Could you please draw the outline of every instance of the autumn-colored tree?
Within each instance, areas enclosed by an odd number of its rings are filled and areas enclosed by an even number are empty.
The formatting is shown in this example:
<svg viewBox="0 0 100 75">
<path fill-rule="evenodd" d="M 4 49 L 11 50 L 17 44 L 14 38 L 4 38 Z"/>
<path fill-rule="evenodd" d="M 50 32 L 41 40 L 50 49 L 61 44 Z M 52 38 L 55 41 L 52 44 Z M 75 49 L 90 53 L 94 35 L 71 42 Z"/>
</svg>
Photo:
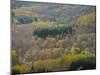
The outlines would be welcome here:
<svg viewBox="0 0 100 75">
<path fill-rule="evenodd" d="M 18 57 L 16 51 L 17 50 L 13 50 L 11 51 L 12 61 L 12 65 L 18 64 L 19 60 L 18 62 Z"/>
<path fill-rule="evenodd" d="M 34 67 L 33 71 L 36 72 L 45 72 L 45 61 L 43 60 L 38 60 L 33 63 L 33 69 Z"/>
<path fill-rule="evenodd" d="M 18 65 L 14 65 L 12 68 L 12 72 L 13 74 L 26 73 L 30 71 L 32 69 L 30 67 L 25 64 L 16 64 Z"/>
</svg>

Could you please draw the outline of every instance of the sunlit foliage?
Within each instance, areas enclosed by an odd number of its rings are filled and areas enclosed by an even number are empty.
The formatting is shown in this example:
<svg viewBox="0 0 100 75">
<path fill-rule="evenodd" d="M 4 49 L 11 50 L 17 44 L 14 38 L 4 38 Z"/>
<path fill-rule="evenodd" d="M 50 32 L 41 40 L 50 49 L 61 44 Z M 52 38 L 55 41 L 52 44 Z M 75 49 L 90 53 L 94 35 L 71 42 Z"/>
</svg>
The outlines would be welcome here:
<svg viewBox="0 0 100 75">
<path fill-rule="evenodd" d="M 95 6 L 74 5 L 58 4 L 41 3 L 33 2 L 35 3 L 29 2 L 29 3 L 17 1 L 15 1 L 11 3 L 12 7 L 11 13 L 12 17 L 12 26 L 11 24 L 12 40 L 11 38 L 12 44 L 11 57 L 12 62 L 11 69 L 13 74 L 32 73 L 44 72 L 63 71 L 77 70 L 94 69 L 96 68 L 96 21 L 96 17 Z"/>
<path fill-rule="evenodd" d="M 22 64 L 18 64 L 12 67 L 12 72 L 15 73 L 19 74 L 20 73 L 26 73 L 30 71 L 30 67 L 26 66 L 28 65 Z"/>
</svg>

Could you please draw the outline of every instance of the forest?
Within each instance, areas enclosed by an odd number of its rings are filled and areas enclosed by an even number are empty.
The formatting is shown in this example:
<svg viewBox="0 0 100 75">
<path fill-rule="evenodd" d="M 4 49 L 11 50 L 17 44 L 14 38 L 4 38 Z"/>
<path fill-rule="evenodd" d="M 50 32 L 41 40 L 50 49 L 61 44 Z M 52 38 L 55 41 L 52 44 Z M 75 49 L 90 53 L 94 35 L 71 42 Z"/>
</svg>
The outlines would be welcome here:
<svg viewBox="0 0 100 75">
<path fill-rule="evenodd" d="M 83 70 L 96 69 L 96 6 L 84 5 L 65 4 L 55 3 L 38 2 L 34 2 L 16 1 L 12 0 L 11 3 L 11 50 L 11 68 L 12 74 L 20 74 L 49 72 L 68 71 L 74 71 Z"/>
</svg>

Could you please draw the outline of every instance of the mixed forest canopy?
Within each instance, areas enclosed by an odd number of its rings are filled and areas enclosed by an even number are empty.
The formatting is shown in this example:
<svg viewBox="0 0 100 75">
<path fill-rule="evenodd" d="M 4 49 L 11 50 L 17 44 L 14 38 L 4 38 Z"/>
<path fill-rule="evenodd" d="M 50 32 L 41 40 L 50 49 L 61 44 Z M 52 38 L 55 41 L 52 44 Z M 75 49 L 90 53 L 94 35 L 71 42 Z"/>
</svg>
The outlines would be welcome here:
<svg viewBox="0 0 100 75">
<path fill-rule="evenodd" d="M 53 3 L 35 2 L 15 1 L 13 0 L 11 3 L 12 7 L 10 8 L 12 8 L 11 12 L 12 18 L 11 22 L 12 22 L 11 28 L 12 38 L 12 48 L 11 52 L 12 60 L 12 67 L 11 69 L 13 74 L 29 73 L 48 72 L 63 71 L 80 70 L 95 69 L 96 67 L 96 20 L 96 8 L 95 6 L 83 5 L 62 4 Z"/>
</svg>

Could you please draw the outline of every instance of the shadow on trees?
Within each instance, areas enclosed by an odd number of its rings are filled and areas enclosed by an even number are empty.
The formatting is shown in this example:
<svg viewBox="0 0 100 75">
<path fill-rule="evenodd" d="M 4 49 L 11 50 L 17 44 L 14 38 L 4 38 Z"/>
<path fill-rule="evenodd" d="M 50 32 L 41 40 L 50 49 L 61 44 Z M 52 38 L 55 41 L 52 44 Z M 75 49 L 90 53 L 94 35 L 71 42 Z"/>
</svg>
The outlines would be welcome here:
<svg viewBox="0 0 100 75">
<path fill-rule="evenodd" d="M 85 70 L 92 69 L 96 69 L 96 59 L 94 58 L 86 58 L 88 59 L 83 59 L 73 62 L 72 63 L 70 67 L 70 70 Z"/>
</svg>

